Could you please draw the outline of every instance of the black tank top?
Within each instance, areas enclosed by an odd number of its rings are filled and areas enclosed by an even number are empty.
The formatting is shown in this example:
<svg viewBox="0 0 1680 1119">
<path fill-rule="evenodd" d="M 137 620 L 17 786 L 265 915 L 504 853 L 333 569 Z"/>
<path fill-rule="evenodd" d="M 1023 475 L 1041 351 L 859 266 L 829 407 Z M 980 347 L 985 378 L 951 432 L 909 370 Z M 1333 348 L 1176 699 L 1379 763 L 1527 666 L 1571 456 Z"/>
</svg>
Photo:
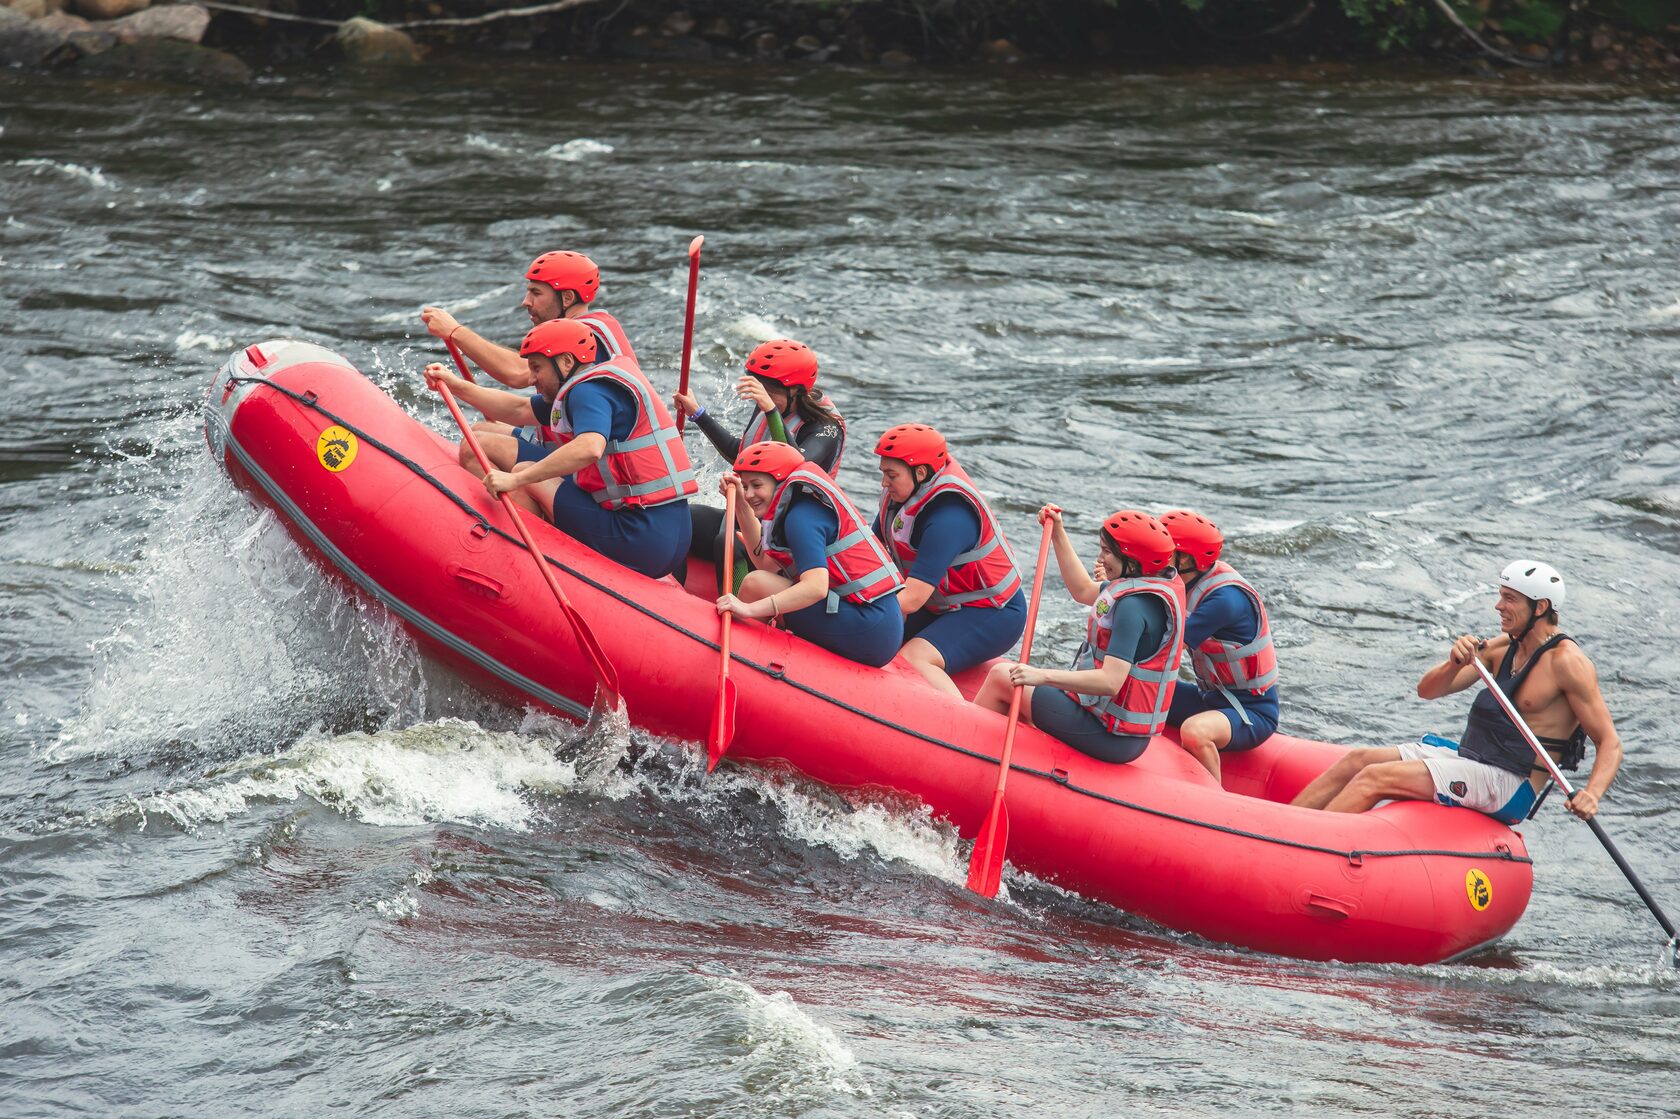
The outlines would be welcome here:
<svg viewBox="0 0 1680 1119">
<path fill-rule="evenodd" d="M 1461 756 L 1525 777 L 1534 769 L 1542 769 L 1526 739 L 1489 692 L 1484 688 L 1473 700 L 1459 752 Z M 1541 645 L 1519 673 L 1512 677 L 1518 643 L 1512 641 L 1494 679 L 1514 706 L 1517 693 L 1543 654 L 1562 642 L 1575 640 L 1566 634 L 1557 633 Z M 1569 739 L 1538 738 L 1542 745 L 1563 755 L 1560 765 L 1569 770 L 1577 770 L 1585 754 L 1585 734 L 1578 725 Z"/>
</svg>

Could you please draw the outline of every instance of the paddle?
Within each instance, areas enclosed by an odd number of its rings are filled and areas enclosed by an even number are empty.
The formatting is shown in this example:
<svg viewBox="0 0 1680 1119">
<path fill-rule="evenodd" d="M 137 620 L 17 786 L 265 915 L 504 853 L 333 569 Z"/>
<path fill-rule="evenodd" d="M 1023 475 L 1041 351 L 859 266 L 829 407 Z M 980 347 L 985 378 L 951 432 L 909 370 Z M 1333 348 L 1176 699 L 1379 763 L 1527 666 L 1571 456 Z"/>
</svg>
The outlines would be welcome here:
<svg viewBox="0 0 1680 1119">
<path fill-rule="evenodd" d="M 708 772 L 714 770 L 733 738 L 735 726 L 736 690 L 729 673 L 731 653 L 732 613 L 726 612 L 721 615 L 720 661 L 718 691 L 708 738 Z M 734 564 L 735 522 L 738 488 L 733 482 L 727 488 L 724 524 L 725 532 L 723 570 L 732 578 Z"/>
<path fill-rule="evenodd" d="M 692 340 L 696 306 L 700 251 L 704 239 L 703 235 L 697 235 L 692 241 L 688 249 L 690 266 L 680 374 L 679 393 L 688 393 Z M 679 432 L 684 431 L 686 416 L 679 408 L 676 423 Z"/>
<path fill-rule="evenodd" d="M 1680 965 L 1676 951 L 1680 946 L 1680 934 L 1594 816 L 1585 821 L 1670 938 L 1666 946 L 1671 964 Z M 1530 728 L 1478 656 L 1473 661 L 1486 687 L 1528 743 L 1567 798 L 1572 798 L 1576 791 L 1551 757 L 1542 746 Z"/>
<path fill-rule="evenodd" d="M 995 896 L 1000 883 L 1009 829 L 1008 816 L 1004 798 L 1013 745 L 1019 720 L 1023 689 L 1017 685 L 1012 695 L 997 782 L 988 816 L 980 831 L 971 854 L 967 888 L 988 898 Z M 1037 556 L 1036 569 L 1020 657 L 1021 664 L 1029 660 L 1051 540 L 1055 522 L 1047 517 Z"/>
<path fill-rule="evenodd" d="M 571 604 L 557 582 L 548 562 L 539 549 L 523 519 L 520 510 L 508 493 L 497 496 L 530 553 L 562 612 L 571 626 L 581 648 L 592 665 L 602 696 L 609 710 L 615 710 L 621 701 L 616 673 L 589 627 Z M 488 474 L 493 467 L 467 423 L 449 387 L 440 382 L 437 387 L 466 442 L 483 470 Z"/>
<path fill-rule="evenodd" d="M 446 345 L 462 377 L 469 382 L 475 383 L 475 379 L 471 373 L 461 351 L 451 338 L 445 338 Z"/>
</svg>

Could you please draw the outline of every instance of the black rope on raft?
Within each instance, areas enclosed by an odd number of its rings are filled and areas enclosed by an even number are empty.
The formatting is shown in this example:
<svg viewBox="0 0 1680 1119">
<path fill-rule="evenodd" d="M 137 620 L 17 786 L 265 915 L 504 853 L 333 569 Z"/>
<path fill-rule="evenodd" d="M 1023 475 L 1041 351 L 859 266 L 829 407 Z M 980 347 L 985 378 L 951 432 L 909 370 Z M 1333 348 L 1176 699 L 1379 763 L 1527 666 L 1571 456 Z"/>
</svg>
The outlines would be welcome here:
<svg viewBox="0 0 1680 1119">
<path fill-rule="evenodd" d="M 1346 850 L 1263 834 L 1178 814 L 1078 786 L 1047 771 L 1012 763 L 1011 771 L 1055 782 L 1077 794 L 1154 817 L 1269 844 L 1335 856 L 1356 864 L 1365 858 L 1433 856 L 1533 864 L 1532 858 L 1509 851 L 1401 850 Z M 492 524 L 476 507 L 416 462 L 319 403 L 315 398 L 279 385 L 264 377 L 229 377 L 225 384 L 255 384 L 264 386 L 320 414 L 410 470 L 447 497 L 488 532 L 523 547 L 522 541 L 514 534 Z M 732 652 L 732 660 L 858 717 L 916 739 L 977 760 L 996 764 L 996 757 L 946 741 L 878 715 L 788 676 L 785 671 Z M 709 649 L 720 650 L 719 644 L 544 553 L 543 559 L 563 572 Z"/>
</svg>

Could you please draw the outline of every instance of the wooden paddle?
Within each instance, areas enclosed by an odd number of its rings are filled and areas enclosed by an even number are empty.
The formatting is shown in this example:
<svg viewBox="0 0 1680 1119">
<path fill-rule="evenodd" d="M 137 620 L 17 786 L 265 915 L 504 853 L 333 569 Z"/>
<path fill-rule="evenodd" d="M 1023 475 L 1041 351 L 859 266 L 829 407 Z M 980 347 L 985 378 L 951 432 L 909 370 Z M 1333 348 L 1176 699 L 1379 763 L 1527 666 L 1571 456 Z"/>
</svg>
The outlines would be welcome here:
<svg viewBox="0 0 1680 1119">
<path fill-rule="evenodd" d="M 604 701 L 609 710 L 616 710 L 621 698 L 616 674 L 590 628 L 571 604 L 558 584 L 547 560 L 538 547 L 523 519 L 521 511 L 508 493 L 497 495 L 504 508 L 531 555 L 561 610 L 573 629 L 580 647 L 590 662 L 597 678 L 600 693 L 597 698 Z M 437 387 L 466 442 L 483 470 L 487 473 L 494 469 L 464 417 L 449 387 L 440 382 Z"/>
<path fill-rule="evenodd" d="M 732 614 L 726 611 L 721 616 L 720 660 L 718 690 L 708 738 L 708 772 L 713 771 L 733 739 L 735 728 L 736 690 L 730 674 Z M 723 564 L 726 579 L 732 581 L 734 564 L 735 518 L 739 487 L 732 482 L 727 488 L 724 527 L 725 534 Z"/>
<path fill-rule="evenodd" d="M 1669 937 L 1664 947 L 1671 966 L 1680 966 L 1680 934 L 1594 816 L 1585 821 Z M 1486 687 L 1518 730 L 1568 799 L 1573 797 L 1575 790 L 1555 762 L 1543 747 L 1504 691 L 1499 686 L 1478 655 L 1472 660 Z"/>
<path fill-rule="evenodd" d="M 995 896 L 1000 883 L 1008 837 L 1009 823 L 1004 796 L 1014 741 L 1019 722 L 1023 688 L 1017 685 L 1012 695 L 997 782 L 989 812 L 976 840 L 971 856 L 966 888 L 988 898 Z M 1037 557 L 1035 574 L 1020 656 L 1021 663 L 1027 663 L 1030 655 L 1049 551 L 1055 521 L 1046 517 Z"/>
<path fill-rule="evenodd" d="M 688 393 L 693 331 L 696 307 L 700 252 L 704 239 L 703 235 L 697 235 L 692 241 L 688 249 L 690 266 L 680 372 L 679 393 Z M 676 424 L 679 433 L 684 430 L 687 415 L 679 409 Z"/>
</svg>

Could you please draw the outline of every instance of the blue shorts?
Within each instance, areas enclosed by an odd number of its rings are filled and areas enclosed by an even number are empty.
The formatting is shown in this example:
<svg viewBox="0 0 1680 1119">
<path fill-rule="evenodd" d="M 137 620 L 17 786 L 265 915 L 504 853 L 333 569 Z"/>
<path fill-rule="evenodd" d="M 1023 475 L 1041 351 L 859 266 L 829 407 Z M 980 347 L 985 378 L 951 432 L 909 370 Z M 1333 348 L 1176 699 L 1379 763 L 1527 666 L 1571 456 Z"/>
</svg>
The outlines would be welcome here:
<svg viewBox="0 0 1680 1119">
<path fill-rule="evenodd" d="M 649 508 L 635 507 L 606 511 L 569 477 L 556 490 L 550 516 L 556 528 L 603 555 L 652 578 L 659 578 L 685 566 L 691 528 L 686 499 Z"/>
<path fill-rule="evenodd" d="M 517 463 L 540 461 L 559 448 L 559 443 L 542 442 L 538 433 L 540 429 L 533 427 L 515 429 L 513 436 L 517 446 Z"/>
<path fill-rule="evenodd" d="M 1010 650 L 1020 638 L 1025 628 L 1026 596 L 1020 590 L 1001 608 L 969 607 L 937 614 L 924 608 L 904 618 L 904 641 L 919 637 L 935 647 L 944 659 L 946 673 L 954 674 L 981 664 Z"/>
<path fill-rule="evenodd" d="M 903 643 L 903 616 L 895 596 L 889 596 L 864 604 L 857 604 L 841 599 L 834 614 L 827 613 L 826 602 L 820 602 L 798 611 L 784 615 L 783 623 L 793 634 L 856 662 L 876 667 L 884 666 L 897 654 Z"/>
<path fill-rule="evenodd" d="M 1221 752 L 1237 753 L 1255 748 L 1275 733 L 1279 719 L 1279 699 L 1276 684 L 1260 697 L 1246 692 L 1239 694 L 1238 700 L 1249 719 L 1247 723 L 1221 692 L 1202 692 L 1195 685 L 1179 683 L 1175 688 L 1167 719 L 1168 726 L 1178 727 L 1189 718 L 1204 711 L 1215 710 L 1224 715 L 1231 727 L 1230 742 Z"/>
<path fill-rule="evenodd" d="M 1052 686 L 1034 687 L 1031 698 L 1031 718 L 1034 725 L 1081 752 L 1104 762 L 1125 763 L 1134 760 L 1143 753 L 1150 740 L 1147 736 L 1117 735 L 1109 732 L 1098 716 L 1082 706 L 1060 689 Z"/>
</svg>

